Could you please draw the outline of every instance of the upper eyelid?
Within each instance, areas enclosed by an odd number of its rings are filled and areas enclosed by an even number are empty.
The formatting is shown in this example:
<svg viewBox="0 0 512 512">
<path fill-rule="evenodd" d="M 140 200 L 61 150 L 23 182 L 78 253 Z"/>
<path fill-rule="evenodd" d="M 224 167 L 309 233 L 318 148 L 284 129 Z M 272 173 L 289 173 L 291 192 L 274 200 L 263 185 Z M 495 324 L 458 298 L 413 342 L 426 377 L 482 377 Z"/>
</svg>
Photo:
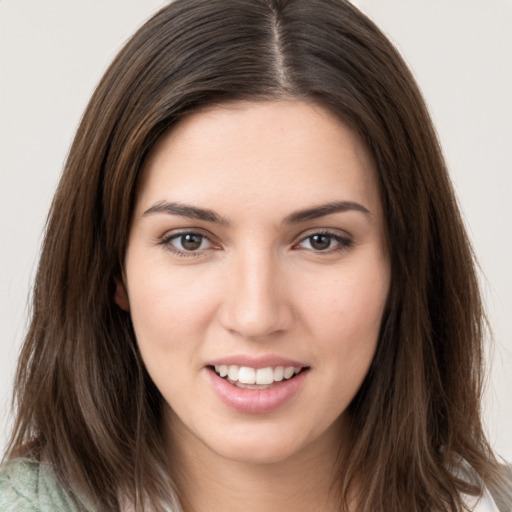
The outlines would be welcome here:
<svg viewBox="0 0 512 512">
<path fill-rule="evenodd" d="M 208 231 L 202 228 L 190 228 L 179 228 L 166 231 L 162 236 L 158 237 L 159 240 L 169 240 L 173 238 L 176 238 L 183 235 L 192 234 L 197 234 L 202 236 L 212 242 L 216 237 Z"/>
<path fill-rule="evenodd" d="M 293 239 L 300 241 L 315 235 L 316 234 L 326 235 L 334 237 L 339 238 L 353 239 L 353 235 L 349 232 L 345 230 L 338 228 L 313 228 L 302 232 Z"/>
</svg>

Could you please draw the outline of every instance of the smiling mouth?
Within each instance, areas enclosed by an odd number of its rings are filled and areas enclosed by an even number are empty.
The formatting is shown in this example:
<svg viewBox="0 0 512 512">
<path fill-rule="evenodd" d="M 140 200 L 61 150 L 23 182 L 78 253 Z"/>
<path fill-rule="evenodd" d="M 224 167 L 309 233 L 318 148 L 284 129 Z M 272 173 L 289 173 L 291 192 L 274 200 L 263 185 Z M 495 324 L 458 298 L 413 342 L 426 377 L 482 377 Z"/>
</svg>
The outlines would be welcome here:
<svg viewBox="0 0 512 512">
<path fill-rule="evenodd" d="M 240 388 L 256 390 L 269 389 L 281 382 L 291 380 L 300 373 L 308 369 L 308 367 L 294 367 L 290 366 L 286 367 L 282 366 L 260 368 L 256 369 L 251 367 L 234 365 L 216 365 L 210 367 L 217 375 L 227 381 L 231 384 Z"/>
</svg>

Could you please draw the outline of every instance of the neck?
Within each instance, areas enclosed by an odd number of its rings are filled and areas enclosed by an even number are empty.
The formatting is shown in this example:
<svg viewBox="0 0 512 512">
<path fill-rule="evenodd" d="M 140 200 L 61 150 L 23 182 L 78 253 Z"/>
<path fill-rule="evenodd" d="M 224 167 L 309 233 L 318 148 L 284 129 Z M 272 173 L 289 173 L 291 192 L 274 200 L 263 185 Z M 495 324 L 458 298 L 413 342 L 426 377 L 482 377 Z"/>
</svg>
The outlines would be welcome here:
<svg viewBox="0 0 512 512">
<path fill-rule="evenodd" d="M 339 473 L 339 453 L 340 425 L 336 424 L 332 428 L 333 432 L 285 459 L 266 463 L 227 459 L 213 451 L 186 429 L 170 427 L 171 437 L 168 443 L 171 472 L 178 491 L 184 512 L 237 512 L 242 509 L 246 512 L 274 512 L 285 510 L 292 510 L 299 512 L 315 510 L 330 511 L 341 511 L 341 501 L 334 475 Z"/>
</svg>

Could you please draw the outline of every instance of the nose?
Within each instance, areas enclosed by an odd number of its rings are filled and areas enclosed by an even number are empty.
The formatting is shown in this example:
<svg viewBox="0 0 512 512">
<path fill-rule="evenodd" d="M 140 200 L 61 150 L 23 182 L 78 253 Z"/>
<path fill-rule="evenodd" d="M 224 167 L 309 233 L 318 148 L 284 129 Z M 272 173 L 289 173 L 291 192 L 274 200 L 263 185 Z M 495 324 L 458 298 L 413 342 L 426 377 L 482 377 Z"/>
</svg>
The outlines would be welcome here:
<svg viewBox="0 0 512 512">
<path fill-rule="evenodd" d="M 247 339 L 260 340 L 285 331 L 290 328 L 293 318 L 293 313 L 290 301 L 286 294 L 285 278 L 279 264 L 272 255 L 259 252 L 238 257 L 229 268 L 229 274 L 226 278 L 226 292 L 221 309 L 220 315 L 223 326 L 229 331 Z"/>
</svg>

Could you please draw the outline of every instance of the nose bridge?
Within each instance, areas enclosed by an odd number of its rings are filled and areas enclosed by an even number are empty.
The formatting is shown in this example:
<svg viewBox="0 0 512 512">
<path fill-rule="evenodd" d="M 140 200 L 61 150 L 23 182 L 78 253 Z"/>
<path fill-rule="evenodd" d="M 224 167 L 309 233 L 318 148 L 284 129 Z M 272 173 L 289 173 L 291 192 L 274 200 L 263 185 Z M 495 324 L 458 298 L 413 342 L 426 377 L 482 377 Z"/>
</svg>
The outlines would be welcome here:
<svg viewBox="0 0 512 512">
<path fill-rule="evenodd" d="M 272 250 L 261 248 L 257 250 L 250 247 L 237 253 L 229 272 L 227 294 L 224 304 L 224 323 L 227 328 L 247 338 L 255 339 L 264 337 L 285 329 L 289 322 L 291 314 L 286 303 L 282 277 L 279 262 Z"/>
</svg>

